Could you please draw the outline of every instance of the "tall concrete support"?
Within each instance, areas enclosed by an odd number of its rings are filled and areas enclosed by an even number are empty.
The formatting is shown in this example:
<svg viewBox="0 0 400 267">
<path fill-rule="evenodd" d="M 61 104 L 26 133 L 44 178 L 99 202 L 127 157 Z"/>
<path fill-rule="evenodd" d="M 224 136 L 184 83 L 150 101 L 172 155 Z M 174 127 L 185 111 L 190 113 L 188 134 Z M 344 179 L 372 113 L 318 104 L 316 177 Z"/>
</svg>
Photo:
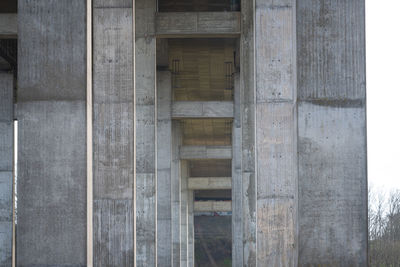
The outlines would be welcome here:
<svg viewBox="0 0 400 267">
<path fill-rule="evenodd" d="M 172 245 L 171 232 L 172 228 L 171 221 L 171 209 L 172 205 L 171 198 L 171 187 L 172 141 L 172 134 L 171 129 L 172 125 L 171 116 L 172 109 L 171 104 L 171 73 L 168 71 L 158 71 L 157 74 L 157 181 L 157 238 L 157 254 L 158 266 L 163 266 L 170 267 L 172 264 Z"/>
<path fill-rule="evenodd" d="M 242 139 L 241 157 L 242 164 L 241 168 L 242 182 L 243 236 L 243 256 L 239 255 L 235 255 L 236 249 L 232 251 L 234 260 L 234 266 L 240 266 L 241 256 L 243 259 L 243 266 L 256 266 L 256 177 L 255 154 L 255 119 L 254 60 L 254 23 L 253 18 L 254 8 L 254 4 L 252 0 L 241 0 L 241 26 L 240 49 L 240 100 Z"/>
<path fill-rule="evenodd" d="M 296 0 L 255 0 L 255 63 L 256 139 L 257 207 L 257 266 L 297 266 L 297 177 L 296 108 L 296 37 L 295 26 Z"/>
<path fill-rule="evenodd" d="M 181 201 L 181 183 L 180 179 L 181 175 L 181 163 L 180 159 L 179 148 L 182 142 L 182 135 L 180 122 L 175 120 L 176 121 L 172 121 L 172 139 L 171 143 L 172 147 L 171 177 L 171 227 L 172 243 L 172 267 L 180 267 L 181 241 L 181 225 L 180 221 L 181 215 L 181 209 L 180 205 Z"/>
<path fill-rule="evenodd" d="M 18 5 L 18 30 L 20 34 L 18 42 L 18 103 L 17 118 L 19 122 L 18 153 L 18 205 L 17 266 L 82 266 L 86 264 L 86 89 L 86 1 L 78 0 L 60 0 L 56 1 L 40 0 L 19 0 Z"/>
<path fill-rule="evenodd" d="M 194 267 L 195 262 L 194 247 L 195 243 L 194 230 L 194 191 L 192 190 L 188 190 L 188 267 Z"/>
<path fill-rule="evenodd" d="M 8 72 L 0 72 L 0 266 L 11 266 L 12 262 L 13 216 L 13 171 L 14 137 L 13 122 L 14 118 L 13 99 L 13 74 Z"/>
<path fill-rule="evenodd" d="M 242 182 L 242 139 L 241 116 L 240 86 L 240 73 L 236 72 L 234 76 L 234 118 L 232 132 L 232 176 L 231 180 L 232 190 L 232 266 L 243 266 L 243 208 L 242 197 L 243 193 Z"/>
<path fill-rule="evenodd" d="M 189 165 L 187 160 L 182 160 L 181 163 L 181 220 L 180 222 L 181 226 L 181 247 L 180 266 L 188 267 L 188 211 L 188 195 L 189 191 L 187 185 L 188 185 L 189 169 Z"/>
<path fill-rule="evenodd" d="M 365 47 L 364 16 L 365 8 L 363 0 L 343 1 L 323 1 L 306 0 L 298 1 L 297 18 L 298 92 L 298 136 L 299 172 L 299 266 L 367 266 L 367 187 L 365 97 Z"/>
<path fill-rule="evenodd" d="M 95 266 L 134 266 L 134 143 L 134 130 L 133 49 L 133 18 L 132 1 L 113 1 L 93 0 L 93 7 L 93 161 L 93 181 L 94 189 L 93 222 L 94 226 L 93 233 L 94 254 L 93 258 Z"/>
<path fill-rule="evenodd" d="M 155 22 L 156 0 L 135 0 L 135 90 L 136 144 L 136 151 L 135 155 L 136 159 L 136 264 L 138 267 L 143 266 L 157 266 L 156 223 L 156 215 L 157 209 L 156 196 L 157 192 L 156 153 L 156 73 L 156 53 Z"/>
</svg>

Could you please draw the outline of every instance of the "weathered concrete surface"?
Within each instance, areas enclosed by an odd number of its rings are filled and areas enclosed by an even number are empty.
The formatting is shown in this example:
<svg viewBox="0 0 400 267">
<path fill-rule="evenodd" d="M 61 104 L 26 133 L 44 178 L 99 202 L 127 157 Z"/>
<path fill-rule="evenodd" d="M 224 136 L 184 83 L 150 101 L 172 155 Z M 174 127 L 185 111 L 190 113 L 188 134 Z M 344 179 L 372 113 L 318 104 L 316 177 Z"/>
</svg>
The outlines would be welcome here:
<svg viewBox="0 0 400 267">
<path fill-rule="evenodd" d="M 227 37 L 240 35 L 240 12 L 161 12 L 156 14 L 156 33 L 158 37 L 167 38 L 174 38 L 178 37 L 182 38 L 190 36 L 190 38 L 208 36 L 227 36 Z"/>
<path fill-rule="evenodd" d="M 180 149 L 180 158 L 188 160 L 193 159 L 231 159 L 232 157 L 232 150 L 231 146 L 181 146 Z"/>
<path fill-rule="evenodd" d="M 188 190 L 188 267 L 194 267 L 195 265 L 195 260 L 194 247 L 195 243 L 194 228 L 194 191 L 192 190 Z"/>
<path fill-rule="evenodd" d="M 181 211 L 180 207 L 181 197 L 181 182 L 180 178 L 181 174 L 181 164 L 179 152 L 179 148 L 182 142 L 182 134 L 181 125 L 179 121 L 175 120 L 172 123 L 172 139 L 171 144 L 172 148 L 171 177 L 171 219 L 172 251 L 172 266 L 176 267 L 180 265 L 181 241 L 181 230 L 180 223 Z"/>
<path fill-rule="evenodd" d="M 14 114 L 13 105 L 13 74 L 8 72 L 0 72 L 0 266 L 11 266 L 12 260 L 12 249 L 13 207 L 13 203 L 12 199 L 13 195 L 13 168 L 14 142 L 13 118 Z"/>
<path fill-rule="evenodd" d="M 136 236 L 136 266 L 157 266 L 156 250 L 157 246 L 156 225 L 156 199 L 157 185 L 156 146 L 157 142 L 156 135 L 156 56 L 155 20 L 156 0 L 136 0 L 135 6 L 135 89 L 136 145 Z"/>
<path fill-rule="evenodd" d="M 172 108 L 172 117 L 175 118 L 233 118 L 233 103 L 229 101 L 207 101 L 203 102 L 195 101 L 174 101 Z"/>
<path fill-rule="evenodd" d="M 17 116 L 19 121 L 18 154 L 18 190 L 19 194 L 18 205 L 18 224 L 17 247 L 18 255 L 17 266 L 82 266 L 86 264 L 86 96 L 86 10 L 86 2 L 81 0 L 60 0 L 56 1 L 40 0 L 35 1 L 21 0 L 18 4 L 18 32 L 20 33 L 18 51 L 19 58 L 18 67 L 19 102 Z"/>
<path fill-rule="evenodd" d="M 299 172 L 299 266 L 316 266 L 320 265 L 339 266 L 367 266 L 367 193 L 366 148 L 365 95 L 365 61 L 364 0 L 344 1 L 326 1 L 306 0 L 298 1 L 297 18 L 298 96 L 298 136 Z"/>
<path fill-rule="evenodd" d="M 180 218 L 181 240 L 181 244 L 180 267 L 189 267 L 188 262 L 188 224 L 188 191 L 187 182 L 189 175 L 189 165 L 187 160 L 181 160 L 181 177 L 180 175 L 181 182 L 181 193 L 180 191 L 181 199 L 180 205 L 181 209 Z"/>
<path fill-rule="evenodd" d="M 232 162 L 231 177 L 227 177 L 230 187 L 231 185 L 232 209 L 232 266 L 243 266 L 243 205 L 242 200 L 243 196 L 242 179 L 242 149 L 241 106 L 240 83 L 240 73 L 236 72 L 234 75 L 234 119 L 232 127 Z"/>
<path fill-rule="evenodd" d="M 17 38 L 17 34 L 18 18 L 16 13 L 2 13 L 4 14 L 0 14 L 0 39 L 15 38 Z"/>
<path fill-rule="evenodd" d="M 292 0 L 255 0 L 255 37 L 256 125 L 257 206 L 257 266 L 297 266 L 297 176 L 296 109 L 295 101 L 296 87 L 295 70 L 296 66 L 295 23 L 296 1 Z"/>
<path fill-rule="evenodd" d="M 241 109 L 242 149 L 242 167 L 241 172 L 242 178 L 242 182 L 243 236 L 243 266 L 256 266 L 257 255 L 256 240 L 257 223 L 256 212 L 256 181 L 255 148 L 255 108 L 254 53 L 254 4 L 252 0 L 241 0 L 241 27 L 240 50 L 240 91 Z M 233 266 L 242 266 L 241 262 L 235 260 L 240 259 L 241 255 L 236 256 L 237 249 L 233 249 Z"/>
<path fill-rule="evenodd" d="M 134 100 L 133 81 L 133 31 L 132 8 L 124 2 L 110 2 L 105 5 L 104 1 L 95 0 L 93 12 L 93 146 L 93 174 L 94 196 L 93 219 L 94 227 L 93 231 L 94 255 L 94 266 L 133 266 L 134 262 L 134 184 L 134 124 L 133 104 Z"/>
<path fill-rule="evenodd" d="M 172 153 L 172 142 L 171 99 L 172 94 L 171 85 L 171 73 L 168 71 L 158 71 L 157 74 L 157 181 L 157 256 L 158 266 L 164 266 L 169 267 L 172 263 L 172 259 L 171 212 L 172 201 L 171 200 L 171 175 Z"/>
</svg>

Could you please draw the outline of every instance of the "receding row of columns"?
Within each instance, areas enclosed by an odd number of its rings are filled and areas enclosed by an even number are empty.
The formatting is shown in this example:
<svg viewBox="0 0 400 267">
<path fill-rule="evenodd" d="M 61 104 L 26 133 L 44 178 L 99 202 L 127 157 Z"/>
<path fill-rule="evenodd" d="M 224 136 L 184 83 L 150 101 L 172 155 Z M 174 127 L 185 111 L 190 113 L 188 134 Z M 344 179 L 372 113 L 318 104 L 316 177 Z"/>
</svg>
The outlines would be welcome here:
<svg viewBox="0 0 400 267">
<path fill-rule="evenodd" d="M 187 162 L 181 159 L 181 136 L 179 122 L 172 120 L 171 95 L 161 87 L 168 86 L 169 72 L 156 72 L 156 40 L 155 23 L 156 1 L 93 1 L 93 44 L 86 42 L 86 3 L 82 0 L 38 1 L 20 0 L 18 6 L 19 40 L 18 88 L 19 152 L 17 266 L 81 266 L 87 264 L 86 237 L 88 231 L 86 194 L 88 157 L 86 149 L 88 143 L 93 144 L 93 200 L 93 244 L 93 265 L 98 266 L 178 266 L 193 266 L 193 194 L 186 186 L 188 174 Z M 236 77 L 232 150 L 233 266 L 289 266 L 333 263 L 356 266 L 366 266 L 366 172 L 364 40 L 363 1 L 328 2 L 302 1 L 296 8 L 296 1 L 241 0 L 240 69 Z M 10 94 L 9 74 L 1 74 L 2 102 L 1 110 L 0 171 L 2 186 L 1 203 L 8 205 L 12 175 L 12 122 Z M 87 137 L 87 90 L 86 47 L 91 45 L 93 56 L 93 135 Z M 10 252 L 10 235 L 4 234 L 0 239 L 5 249 L 0 259 L 8 263 Z M 1 229 L 10 229 L 10 208 L 2 211 Z"/>
</svg>

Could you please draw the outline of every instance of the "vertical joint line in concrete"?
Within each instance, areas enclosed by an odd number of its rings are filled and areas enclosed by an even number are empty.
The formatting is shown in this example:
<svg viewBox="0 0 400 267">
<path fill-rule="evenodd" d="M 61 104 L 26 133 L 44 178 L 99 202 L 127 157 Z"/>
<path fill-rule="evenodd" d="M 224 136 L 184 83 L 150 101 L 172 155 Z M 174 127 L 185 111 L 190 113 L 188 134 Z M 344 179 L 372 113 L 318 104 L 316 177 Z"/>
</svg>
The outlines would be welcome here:
<svg viewBox="0 0 400 267">
<path fill-rule="evenodd" d="M 87 61 L 86 71 L 87 75 L 86 79 L 87 85 L 86 83 L 87 104 L 86 102 L 87 128 L 86 130 L 87 134 L 86 142 L 87 146 L 87 267 L 93 267 L 93 174 L 92 170 L 93 164 L 93 155 L 92 132 L 92 0 L 87 0 L 86 11 L 86 21 L 86 38 L 87 56 L 86 63 Z"/>
<path fill-rule="evenodd" d="M 133 71 L 132 75 L 133 83 L 133 122 L 133 180 L 133 190 L 132 188 L 133 194 L 133 234 L 133 263 L 134 267 L 138 266 L 137 265 L 136 260 L 136 221 L 136 166 L 136 83 L 135 74 L 136 70 L 135 51 L 135 42 L 136 34 L 135 36 L 136 28 L 135 23 L 136 17 L 135 0 L 132 0 L 132 32 L 133 30 L 132 39 L 132 49 L 133 49 L 132 53 Z"/>
</svg>

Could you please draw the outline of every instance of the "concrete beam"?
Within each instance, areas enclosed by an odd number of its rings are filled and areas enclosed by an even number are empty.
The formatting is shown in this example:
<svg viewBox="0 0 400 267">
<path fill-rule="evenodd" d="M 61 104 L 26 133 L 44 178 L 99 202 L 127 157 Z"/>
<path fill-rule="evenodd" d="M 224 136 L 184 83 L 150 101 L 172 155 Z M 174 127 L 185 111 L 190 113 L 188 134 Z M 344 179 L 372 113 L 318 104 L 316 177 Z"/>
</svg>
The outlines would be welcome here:
<svg viewBox="0 0 400 267">
<path fill-rule="evenodd" d="M 13 39 L 17 38 L 18 21 L 18 17 L 17 14 L 5 13 L 1 14 L 0 12 L 0 39 Z"/>
<path fill-rule="evenodd" d="M 194 212 L 227 212 L 232 211 L 232 201 L 195 201 L 194 204 Z"/>
<path fill-rule="evenodd" d="M 180 157 L 182 160 L 199 159 L 231 159 L 232 157 L 232 150 L 231 146 L 181 146 L 180 149 Z"/>
<path fill-rule="evenodd" d="M 207 101 L 203 102 L 195 101 L 174 101 L 172 109 L 172 116 L 174 119 L 191 118 L 233 118 L 233 102 L 227 101 Z"/>
<path fill-rule="evenodd" d="M 156 14 L 156 35 L 160 38 L 173 38 L 218 37 L 236 37 L 240 35 L 240 12 L 161 12 Z"/>
<path fill-rule="evenodd" d="M 188 180 L 188 188 L 191 190 L 214 190 L 227 189 L 231 189 L 232 187 L 232 178 L 230 177 L 190 177 Z"/>
</svg>

